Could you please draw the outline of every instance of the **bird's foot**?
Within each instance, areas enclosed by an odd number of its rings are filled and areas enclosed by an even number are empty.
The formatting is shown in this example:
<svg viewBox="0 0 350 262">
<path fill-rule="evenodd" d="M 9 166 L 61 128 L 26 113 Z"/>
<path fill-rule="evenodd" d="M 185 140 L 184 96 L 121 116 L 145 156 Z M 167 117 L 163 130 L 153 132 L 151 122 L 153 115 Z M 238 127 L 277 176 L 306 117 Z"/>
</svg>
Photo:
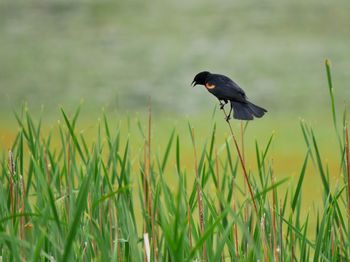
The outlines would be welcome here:
<svg viewBox="0 0 350 262">
<path fill-rule="evenodd" d="M 220 110 L 223 110 L 225 105 L 228 103 L 224 103 L 220 102 Z"/>
<path fill-rule="evenodd" d="M 231 117 L 229 114 L 228 116 L 226 116 L 225 120 L 227 121 L 225 122 L 230 122 L 228 121 L 232 118 Z"/>
</svg>

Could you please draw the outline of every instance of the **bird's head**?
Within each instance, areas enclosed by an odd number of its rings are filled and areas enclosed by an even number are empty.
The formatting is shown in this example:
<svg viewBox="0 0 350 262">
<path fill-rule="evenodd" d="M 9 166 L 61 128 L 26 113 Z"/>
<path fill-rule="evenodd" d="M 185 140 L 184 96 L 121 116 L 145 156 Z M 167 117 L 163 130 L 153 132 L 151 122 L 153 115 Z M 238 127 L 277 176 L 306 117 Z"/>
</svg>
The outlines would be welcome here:
<svg viewBox="0 0 350 262">
<path fill-rule="evenodd" d="M 194 78 L 194 79 L 191 84 L 194 88 L 194 86 L 199 84 L 200 85 L 204 85 L 208 76 L 209 76 L 210 72 L 206 71 L 205 71 L 198 73 Z"/>
</svg>

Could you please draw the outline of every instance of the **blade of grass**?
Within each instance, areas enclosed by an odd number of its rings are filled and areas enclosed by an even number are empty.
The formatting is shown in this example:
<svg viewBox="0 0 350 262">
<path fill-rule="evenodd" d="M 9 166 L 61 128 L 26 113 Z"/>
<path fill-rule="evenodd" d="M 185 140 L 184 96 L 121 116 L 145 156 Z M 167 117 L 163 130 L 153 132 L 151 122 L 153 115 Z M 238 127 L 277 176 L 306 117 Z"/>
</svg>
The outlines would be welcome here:
<svg viewBox="0 0 350 262">
<path fill-rule="evenodd" d="M 330 193 L 329 184 L 326 177 L 323 167 L 321 158 L 318 147 L 313 131 L 311 130 L 312 135 L 312 139 L 316 155 L 316 158 L 319 170 L 319 173 L 324 187 L 326 195 L 327 197 Z"/>
<path fill-rule="evenodd" d="M 70 123 L 67 116 L 64 111 L 62 107 L 61 110 L 61 111 L 63 115 L 65 122 L 69 130 L 70 134 L 77 149 L 82 160 L 85 164 L 87 163 L 84 155 L 81 149 L 80 145 L 76 136 L 74 132 L 73 126 Z"/>
<path fill-rule="evenodd" d="M 300 192 L 301 188 L 304 178 L 306 172 L 307 162 L 308 162 L 309 150 L 308 153 L 306 155 L 302 169 L 300 173 L 298 182 L 297 187 L 295 191 L 294 196 L 292 202 L 292 212 L 294 213 L 295 208 L 299 199 Z"/>
<path fill-rule="evenodd" d="M 162 172 L 164 172 L 167 162 L 171 148 L 173 141 L 175 133 L 175 129 L 174 128 L 170 136 L 164 155 L 161 167 Z"/>
<path fill-rule="evenodd" d="M 84 211 L 87 205 L 87 196 L 89 191 L 90 183 L 90 174 L 87 174 L 87 175 L 81 185 L 75 206 L 77 207 L 72 224 L 71 224 L 65 244 L 64 252 L 61 260 L 59 261 L 66 261 L 70 260 L 70 257 L 73 246 L 74 239 L 77 234 L 80 227 L 79 226 L 80 221 L 82 217 Z"/>
</svg>

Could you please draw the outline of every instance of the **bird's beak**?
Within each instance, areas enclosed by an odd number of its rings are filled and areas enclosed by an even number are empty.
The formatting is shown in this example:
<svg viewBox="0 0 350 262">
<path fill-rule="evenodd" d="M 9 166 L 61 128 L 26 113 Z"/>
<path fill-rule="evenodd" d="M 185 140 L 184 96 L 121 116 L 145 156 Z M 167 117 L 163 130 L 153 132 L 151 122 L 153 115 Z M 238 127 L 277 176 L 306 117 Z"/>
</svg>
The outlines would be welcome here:
<svg viewBox="0 0 350 262">
<path fill-rule="evenodd" d="M 193 80 L 191 84 L 192 88 L 193 87 L 197 84 L 195 80 Z"/>
</svg>

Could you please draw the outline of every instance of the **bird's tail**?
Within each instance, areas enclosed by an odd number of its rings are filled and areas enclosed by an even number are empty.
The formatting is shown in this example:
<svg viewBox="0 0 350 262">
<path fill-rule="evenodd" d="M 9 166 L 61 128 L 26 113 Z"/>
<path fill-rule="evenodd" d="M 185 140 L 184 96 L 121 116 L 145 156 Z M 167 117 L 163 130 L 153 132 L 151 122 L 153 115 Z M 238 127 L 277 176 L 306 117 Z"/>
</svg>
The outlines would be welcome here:
<svg viewBox="0 0 350 262">
<path fill-rule="evenodd" d="M 244 103 L 239 102 L 231 101 L 231 105 L 233 108 L 234 113 L 234 117 L 235 119 L 246 120 L 253 120 L 255 116 L 256 117 L 259 118 L 263 116 L 267 111 L 267 110 L 252 103 L 248 101 Z"/>
</svg>

